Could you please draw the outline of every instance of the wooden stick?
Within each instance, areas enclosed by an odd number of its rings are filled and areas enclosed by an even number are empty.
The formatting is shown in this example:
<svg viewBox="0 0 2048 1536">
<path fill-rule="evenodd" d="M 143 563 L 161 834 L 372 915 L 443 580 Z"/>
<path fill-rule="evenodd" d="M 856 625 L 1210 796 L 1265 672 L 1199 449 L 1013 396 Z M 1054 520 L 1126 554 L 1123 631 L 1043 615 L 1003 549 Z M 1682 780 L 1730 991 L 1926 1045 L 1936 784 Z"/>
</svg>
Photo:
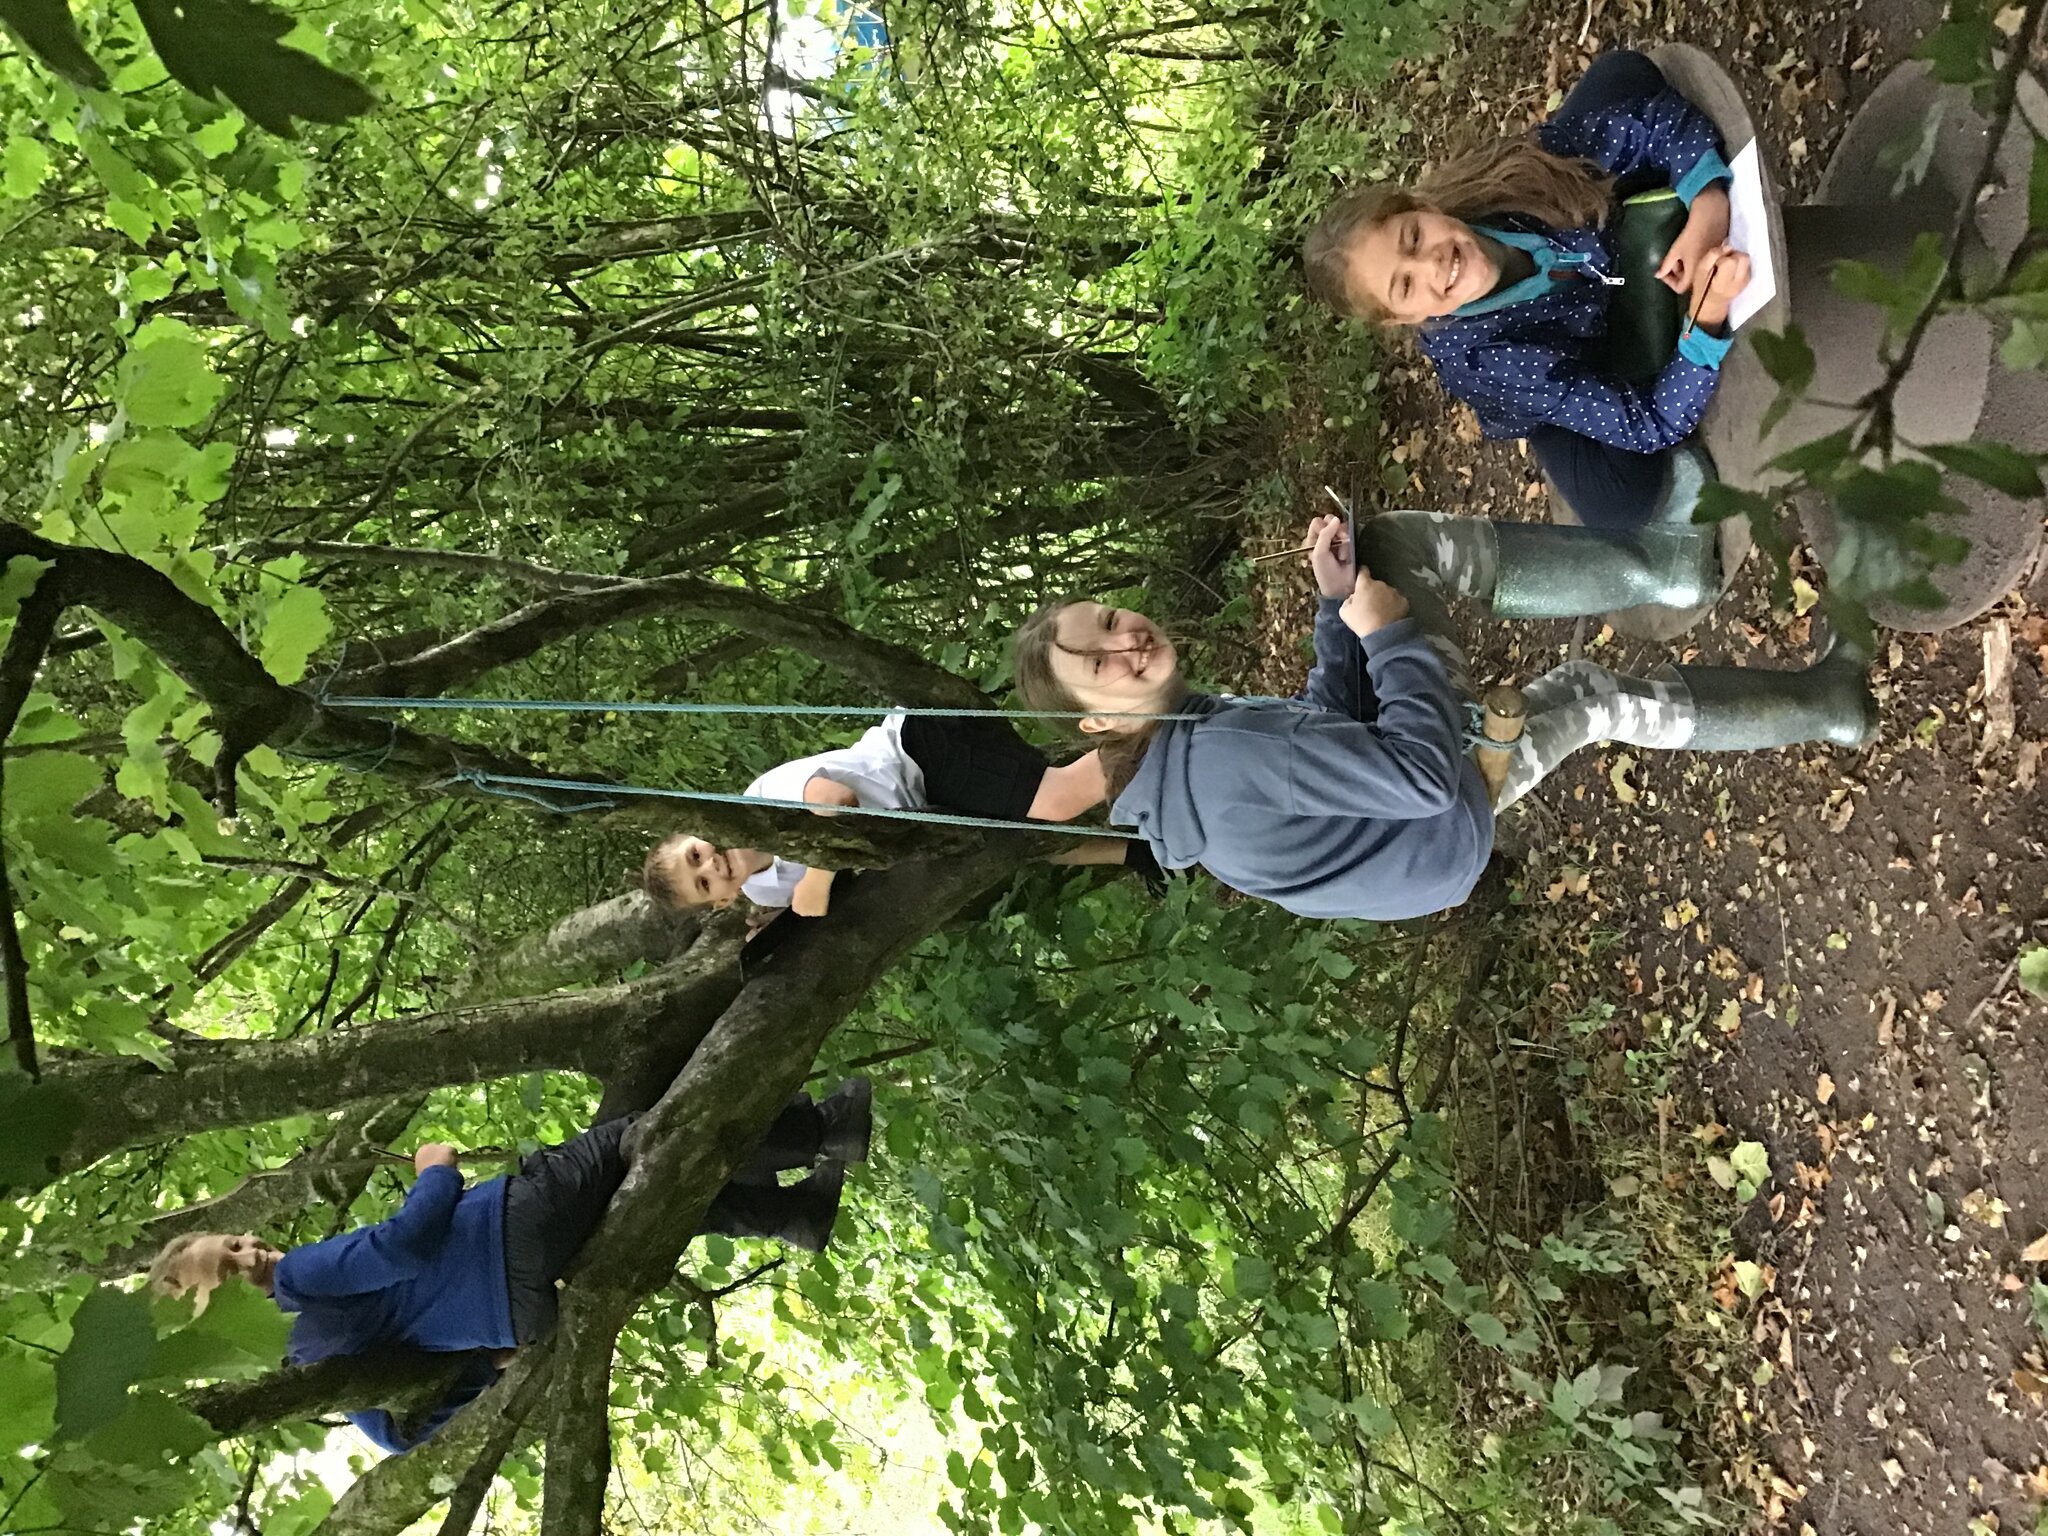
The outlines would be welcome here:
<svg viewBox="0 0 2048 1536">
<path fill-rule="evenodd" d="M 1312 544 L 1248 557 L 1251 563 L 1257 563 L 1286 557 L 1292 555 L 1311 554 L 1316 546 Z"/>
<path fill-rule="evenodd" d="M 1502 684 L 1489 689 L 1481 700 L 1483 716 L 1483 733 L 1488 741 L 1506 744 L 1518 741 L 1522 736 L 1526 720 L 1526 705 L 1521 691 L 1514 686 Z M 1505 782 L 1512 754 L 1504 750 L 1477 748 L 1477 761 L 1491 804 L 1497 804 Z"/>
</svg>

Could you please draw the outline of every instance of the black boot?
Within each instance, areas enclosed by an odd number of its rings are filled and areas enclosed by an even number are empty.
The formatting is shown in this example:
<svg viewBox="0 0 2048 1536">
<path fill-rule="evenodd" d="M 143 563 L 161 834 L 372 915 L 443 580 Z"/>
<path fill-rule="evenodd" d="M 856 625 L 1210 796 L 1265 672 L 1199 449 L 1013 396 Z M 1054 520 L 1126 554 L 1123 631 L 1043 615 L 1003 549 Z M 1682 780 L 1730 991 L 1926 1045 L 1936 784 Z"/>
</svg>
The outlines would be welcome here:
<svg viewBox="0 0 2048 1536">
<path fill-rule="evenodd" d="M 844 1165 L 828 1161 L 799 1183 L 784 1188 L 769 1175 L 764 1183 L 737 1178 L 726 1184 L 712 1202 L 699 1231 L 735 1237 L 774 1238 L 804 1251 L 821 1252 L 829 1241 L 844 1185 Z"/>
<path fill-rule="evenodd" d="M 810 1252 L 822 1252 L 829 1244 L 843 1192 L 845 1175 L 844 1164 L 829 1160 L 794 1187 L 778 1191 L 782 1208 L 774 1228 L 768 1234 L 795 1248 Z"/>
<path fill-rule="evenodd" d="M 864 1162 L 869 1154 L 872 1130 L 872 1083 L 864 1078 L 851 1078 L 818 1106 L 824 1122 L 819 1149 L 819 1157 L 846 1163 Z"/>
<path fill-rule="evenodd" d="M 1852 748 L 1864 747 L 1876 736 L 1879 724 L 1877 704 L 1867 685 L 1868 659 L 1859 649 L 1838 643 L 1814 666 L 1794 671 L 1676 665 L 1671 668 L 1690 696 L 1695 724 L 1686 749 L 1713 751 L 1757 750 L 1821 741 Z"/>
</svg>

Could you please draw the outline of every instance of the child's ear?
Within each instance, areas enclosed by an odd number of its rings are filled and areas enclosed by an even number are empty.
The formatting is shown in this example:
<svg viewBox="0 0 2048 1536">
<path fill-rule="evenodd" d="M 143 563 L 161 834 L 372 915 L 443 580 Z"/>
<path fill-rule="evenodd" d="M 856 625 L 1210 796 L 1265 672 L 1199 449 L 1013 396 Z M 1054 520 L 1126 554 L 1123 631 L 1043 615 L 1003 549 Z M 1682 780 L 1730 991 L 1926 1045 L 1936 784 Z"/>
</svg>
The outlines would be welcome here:
<svg viewBox="0 0 2048 1536">
<path fill-rule="evenodd" d="M 1091 715 L 1083 718 L 1078 722 L 1080 732 L 1090 735 L 1110 733 L 1115 729 L 1115 722 L 1104 717 Z"/>
</svg>

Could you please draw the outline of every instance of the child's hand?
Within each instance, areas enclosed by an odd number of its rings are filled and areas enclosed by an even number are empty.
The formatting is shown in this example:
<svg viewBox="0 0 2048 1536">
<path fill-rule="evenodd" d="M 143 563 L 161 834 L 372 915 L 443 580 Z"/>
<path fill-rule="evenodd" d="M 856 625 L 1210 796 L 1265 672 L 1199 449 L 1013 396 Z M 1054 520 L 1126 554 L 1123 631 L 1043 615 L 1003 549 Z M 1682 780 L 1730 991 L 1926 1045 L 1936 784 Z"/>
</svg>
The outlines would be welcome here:
<svg viewBox="0 0 2048 1536">
<path fill-rule="evenodd" d="M 791 910 L 801 916 L 809 918 L 822 917 L 828 913 L 831 887 L 834 877 L 834 871 L 811 869 L 802 877 L 792 893 Z"/>
<path fill-rule="evenodd" d="M 1359 569 L 1352 594 L 1346 598 L 1340 611 L 1343 622 L 1361 639 L 1408 616 L 1410 610 L 1408 600 L 1395 588 L 1374 578 L 1367 570 Z"/>
<path fill-rule="evenodd" d="M 1720 246 L 1709 256 L 1707 268 L 1703 269 L 1699 279 L 1701 290 L 1696 293 L 1696 323 L 1709 328 L 1719 328 L 1725 324 L 1732 301 L 1748 285 L 1752 270 L 1749 255 L 1731 246 Z"/>
<path fill-rule="evenodd" d="M 1306 534 L 1313 547 L 1310 555 L 1312 568 L 1320 596 L 1329 599 L 1343 598 L 1353 591 L 1356 577 L 1355 554 L 1350 548 L 1345 519 L 1334 515 L 1323 515 L 1312 519 Z"/>
<path fill-rule="evenodd" d="M 1713 254 L 1727 239 L 1729 227 L 1729 200 L 1726 188 L 1718 184 L 1702 190 L 1695 198 L 1690 208 L 1686 224 L 1668 251 L 1656 274 L 1673 291 L 1682 294 L 1693 293 L 1712 259 Z"/>
<path fill-rule="evenodd" d="M 833 815 L 840 809 L 859 806 L 858 796 L 853 789 L 820 773 L 812 776 L 805 785 L 803 798 L 816 815 Z"/>
<path fill-rule="evenodd" d="M 417 1148 L 414 1160 L 416 1174 L 423 1174 L 428 1168 L 436 1166 L 457 1167 L 458 1160 L 456 1151 L 451 1145 L 442 1143 L 426 1143 Z"/>
</svg>

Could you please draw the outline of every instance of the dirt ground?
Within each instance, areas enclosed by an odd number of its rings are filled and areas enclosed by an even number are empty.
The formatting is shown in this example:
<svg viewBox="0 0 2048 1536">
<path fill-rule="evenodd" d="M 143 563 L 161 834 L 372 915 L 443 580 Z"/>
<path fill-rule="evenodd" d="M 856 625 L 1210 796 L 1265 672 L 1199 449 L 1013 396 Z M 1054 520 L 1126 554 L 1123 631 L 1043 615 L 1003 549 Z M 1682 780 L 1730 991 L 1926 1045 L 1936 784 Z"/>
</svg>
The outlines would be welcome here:
<svg viewBox="0 0 2048 1536">
<path fill-rule="evenodd" d="M 1717 756 L 1603 750 L 1582 754 L 1503 826 L 1503 844 L 1521 849 L 1526 899 L 1583 906 L 1587 921 L 1617 934 L 1612 985 L 1636 1028 L 1656 1014 L 1696 1030 L 1674 1111 L 1679 1131 L 1767 1146 L 1775 1178 L 1736 1222 L 1734 1255 L 1762 1265 L 1768 1288 L 1757 1301 L 1723 1298 L 1750 1322 L 1762 1376 L 1726 1382 L 1723 1491 L 1754 1511 L 1754 1528 L 1837 1536 L 2032 1533 L 2048 1492 L 2048 1372 L 2028 1293 L 2041 1271 L 2021 1251 L 2048 1228 L 2048 1012 L 2015 984 L 2017 953 L 2048 938 L 2048 825 L 2037 775 L 2048 725 L 2048 577 L 2040 568 L 1986 618 L 1938 636 L 1894 635 L 1876 673 L 1884 730 L 1873 748 Z M 1414 68 L 1397 91 L 1425 157 L 1451 128 L 1525 126 L 1601 47 L 1684 39 L 1733 64 L 1788 193 L 1812 187 L 1848 115 L 1939 14 L 1920 0 L 1871 0 L 1855 9 L 1712 0 L 1700 7 L 1538 0 L 1505 36 L 1474 29 L 1436 62 Z M 1514 444 L 1488 444 L 1414 356 L 1391 369 L 1381 440 L 1328 442 L 1324 472 L 1373 484 L 1387 444 L 1411 475 L 1385 502 L 1515 518 L 1543 516 L 1541 484 Z M 1789 667 L 1812 659 L 1809 617 L 1773 605 L 1756 555 L 1730 595 L 1682 644 L 1681 659 Z M 1545 623 L 1467 632 L 1481 677 L 1525 681 L 1566 655 L 1574 626 Z M 1259 620 L 1285 659 L 1309 621 L 1306 582 L 1272 582 Z M 1582 641 L 1593 660 L 1642 671 L 1671 652 L 1603 635 L 1596 620 Z M 1987 650 L 2005 640 L 2013 658 L 1986 696 Z M 1260 685 L 1291 692 L 1296 664 L 1281 659 Z"/>
</svg>

